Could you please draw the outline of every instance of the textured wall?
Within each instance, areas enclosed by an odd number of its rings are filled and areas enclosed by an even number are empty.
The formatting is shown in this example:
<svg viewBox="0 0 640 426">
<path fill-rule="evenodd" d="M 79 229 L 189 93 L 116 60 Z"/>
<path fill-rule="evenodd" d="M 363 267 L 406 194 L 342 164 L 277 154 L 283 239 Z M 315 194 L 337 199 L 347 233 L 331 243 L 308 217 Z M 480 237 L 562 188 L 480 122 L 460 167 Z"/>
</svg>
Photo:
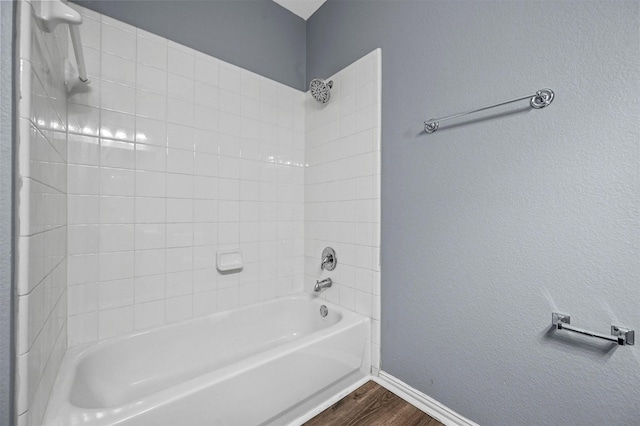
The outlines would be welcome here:
<svg viewBox="0 0 640 426">
<path fill-rule="evenodd" d="M 179 43 L 300 90 L 305 89 L 305 21 L 272 1 L 259 0 L 171 1 L 131 1 L 83 0 L 76 3 L 111 17 Z"/>
<path fill-rule="evenodd" d="M 382 121 L 382 368 L 480 424 L 500 425 L 587 424 L 635 424 L 640 414 L 640 346 L 614 348 L 587 338 L 548 332 L 552 310 L 571 314 L 576 325 L 606 333 L 611 323 L 640 329 L 640 288 L 638 143 L 640 107 L 638 26 L 639 2 L 535 2 L 419 1 L 373 2 L 329 0 L 308 22 L 307 69 L 310 76 L 329 76 L 369 50 L 383 48 Z M 490 120 L 457 120 L 429 136 L 422 132 L 422 120 L 528 94 L 544 86 L 555 90 L 557 98 L 549 108 L 537 111 L 526 110 L 526 102 L 492 111 Z"/>
<path fill-rule="evenodd" d="M 12 305 L 12 206 L 12 175 L 13 171 L 12 160 L 13 119 L 12 114 L 13 100 L 12 96 L 13 90 L 13 14 L 14 10 L 13 2 L 0 2 L 0 134 L 0 425 L 8 426 L 12 423 L 13 407 L 12 391 L 13 383 L 13 346 L 12 341 L 13 327 L 12 316 L 13 312 Z"/>
</svg>

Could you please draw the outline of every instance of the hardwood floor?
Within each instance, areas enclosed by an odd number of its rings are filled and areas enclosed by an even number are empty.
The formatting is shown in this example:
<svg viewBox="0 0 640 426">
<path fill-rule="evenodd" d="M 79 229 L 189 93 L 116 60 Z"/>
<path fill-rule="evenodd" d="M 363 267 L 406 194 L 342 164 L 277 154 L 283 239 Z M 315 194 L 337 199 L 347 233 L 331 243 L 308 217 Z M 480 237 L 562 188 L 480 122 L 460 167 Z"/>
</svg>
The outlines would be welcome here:
<svg viewBox="0 0 640 426">
<path fill-rule="evenodd" d="M 330 425 L 337 426 L 381 426 L 386 425 L 413 426 L 444 426 L 441 422 L 437 421 L 420 410 L 373 381 L 369 381 L 304 424 L 306 426 L 326 426 Z"/>
</svg>

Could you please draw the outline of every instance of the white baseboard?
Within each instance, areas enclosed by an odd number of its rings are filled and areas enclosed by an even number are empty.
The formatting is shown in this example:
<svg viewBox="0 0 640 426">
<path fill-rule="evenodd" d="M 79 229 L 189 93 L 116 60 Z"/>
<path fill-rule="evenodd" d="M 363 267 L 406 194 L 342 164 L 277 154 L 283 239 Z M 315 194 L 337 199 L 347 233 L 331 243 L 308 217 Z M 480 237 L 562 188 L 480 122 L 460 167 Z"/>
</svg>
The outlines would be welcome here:
<svg viewBox="0 0 640 426">
<path fill-rule="evenodd" d="M 362 377 L 337 393 L 333 395 L 316 407 L 288 423 L 287 426 L 298 426 L 308 421 L 348 395 L 369 381 L 374 378 L 368 375 L 363 377 Z"/>
<path fill-rule="evenodd" d="M 410 403 L 447 426 L 479 426 L 478 424 L 457 413 L 425 394 L 413 388 L 395 377 L 384 371 L 380 371 L 378 377 L 370 378 L 406 401 Z"/>
</svg>

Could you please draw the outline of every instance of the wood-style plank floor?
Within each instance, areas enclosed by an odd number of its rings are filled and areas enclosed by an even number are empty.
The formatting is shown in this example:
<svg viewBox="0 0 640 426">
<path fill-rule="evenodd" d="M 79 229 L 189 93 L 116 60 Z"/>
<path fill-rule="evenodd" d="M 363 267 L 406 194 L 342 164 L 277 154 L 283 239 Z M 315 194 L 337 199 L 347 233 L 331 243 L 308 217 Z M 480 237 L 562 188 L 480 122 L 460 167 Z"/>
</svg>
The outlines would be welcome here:
<svg viewBox="0 0 640 426">
<path fill-rule="evenodd" d="M 376 383 L 369 381 L 304 424 L 304 426 L 326 426 L 330 425 L 337 426 L 384 426 L 388 425 L 411 426 L 444 426 L 443 424 Z"/>
</svg>

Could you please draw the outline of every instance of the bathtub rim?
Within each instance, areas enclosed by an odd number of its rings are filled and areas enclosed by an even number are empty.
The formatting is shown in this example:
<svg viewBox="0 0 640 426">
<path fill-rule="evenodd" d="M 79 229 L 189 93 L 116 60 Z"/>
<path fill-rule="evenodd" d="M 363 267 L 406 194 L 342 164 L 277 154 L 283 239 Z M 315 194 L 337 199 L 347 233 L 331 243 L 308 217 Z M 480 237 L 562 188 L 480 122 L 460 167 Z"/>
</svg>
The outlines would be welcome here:
<svg viewBox="0 0 640 426">
<path fill-rule="evenodd" d="M 213 317 L 229 315 L 233 312 L 241 312 L 257 307 L 264 306 L 286 300 L 307 300 L 312 303 L 317 300 L 331 308 L 338 310 L 342 316 L 338 323 L 351 314 L 360 315 L 352 311 L 347 310 L 335 304 L 319 298 L 320 297 L 304 292 L 297 293 L 254 303 L 235 308 L 228 309 L 183 320 L 132 331 L 125 334 L 114 336 L 99 340 L 74 346 L 66 349 L 65 358 L 67 354 L 74 356 L 87 356 L 91 353 L 99 350 L 101 347 L 110 345 L 142 335 L 149 334 L 155 331 L 166 329 L 176 328 L 207 319 Z M 327 328 L 334 327 L 334 323 Z"/>
</svg>

